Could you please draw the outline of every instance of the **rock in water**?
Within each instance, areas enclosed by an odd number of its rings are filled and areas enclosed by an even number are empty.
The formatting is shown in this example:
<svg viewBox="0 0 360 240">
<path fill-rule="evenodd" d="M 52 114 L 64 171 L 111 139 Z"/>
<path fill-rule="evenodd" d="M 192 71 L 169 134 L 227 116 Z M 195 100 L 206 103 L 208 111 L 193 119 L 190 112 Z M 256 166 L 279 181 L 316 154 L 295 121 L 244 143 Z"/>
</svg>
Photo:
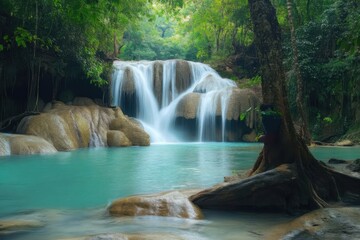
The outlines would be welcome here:
<svg viewBox="0 0 360 240">
<path fill-rule="evenodd" d="M 265 239 L 272 240 L 284 239 L 288 240 L 313 239 L 342 239 L 346 240 L 355 239 L 360 239 L 360 227 L 359 223 L 360 215 L 360 208 L 350 207 L 345 208 L 326 208 L 317 210 L 306 214 L 288 223 L 280 225 L 269 231 Z"/>
<path fill-rule="evenodd" d="M 109 130 L 107 133 L 107 142 L 108 146 L 113 147 L 122 147 L 131 146 L 132 143 L 131 142 L 126 136 L 123 132 L 114 130 Z"/>
<path fill-rule="evenodd" d="M 113 202 L 108 209 L 110 215 L 119 217 L 126 216 L 143 216 L 147 215 L 162 216 L 183 218 L 198 219 L 202 219 L 203 217 L 200 209 L 188 200 L 187 196 L 177 191 L 169 192 L 152 195 L 147 195 L 133 196 L 125 198 L 119 199 Z"/>
<path fill-rule="evenodd" d="M 139 125 L 128 118 L 124 117 L 119 117 L 112 120 L 109 126 L 110 130 L 115 130 L 123 132 L 133 145 L 140 146 L 149 146 L 150 144 L 150 137 Z"/>
<path fill-rule="evenodd" d="M 54 146 L 58 151 L 66 151 L 81 148 L 103 146 L 107 146 L 108 143 L 107 139 L 109 135 L 111 146 L 146 145 L 150 144 L 149 136 L 142 128 L 131 122 L 122 112 L 118 107 L 114 109 L 110 108 L 101 107 L 97 105 L 81 106 L 72 106 L 66 105 L 60 102 L 56 102 L 48 106 L 46 112 L 39 115 L 26 117 L 21 122 L 18 127 L 17 132 L 22 134 L 33 135 L 43 138 Z M 115 118 L 123 128 L 119 129 L 110 129 L 111 130 L 120 130 L 125 136 L 120 133 L 108 133 L 110 124 Z M 130 140 L 130 144 L 126 139 Z"/>
<path fill-rule="evenodd" d="M 12 155 L 17 155 L 40 154 L 46 154 L 53 153 L 58 152 L 53 145 L 44 139 L 40 137 L 27 135 L 22 135 L 14 134 L 8 135 L 0 134 L 0 156 L 9 155 L 14 154 Z"/>
</svg>

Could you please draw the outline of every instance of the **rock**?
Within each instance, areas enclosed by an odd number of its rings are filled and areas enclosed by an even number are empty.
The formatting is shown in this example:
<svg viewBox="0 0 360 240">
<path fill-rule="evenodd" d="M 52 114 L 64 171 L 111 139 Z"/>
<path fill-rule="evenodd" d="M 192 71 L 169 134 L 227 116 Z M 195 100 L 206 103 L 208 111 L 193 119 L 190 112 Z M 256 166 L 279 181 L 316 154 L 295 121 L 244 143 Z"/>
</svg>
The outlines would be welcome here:
<svg viewBox="0 0 360 240">
<path fill-rule="evenodd" d="M 63 240 L 183 240 L 185 239 L 179 236 L 167 233 L 138 233 L 132 234 L 112 233 L 106 233 L 108 234 L 104 234 L 89 236 L 73 238 L 60 239 Z"/>
<path fill-rule="evenodd" d="M 354 146 L 354 143 L 350 140 L 344 140 L 337 142 L 333 145 L 338 146 L 345 146 L 343 147 L 348 146 Z"/>
<path fill-rule="evenodd" d="M 255 111 L 256 107 L 258 107 L 260 103 L 260 101 L 253 91 L 249 89 L 243 89 L 233 88 L 229 101 L 227 113 L 227 120 L 238 120 L 240 116 L 241 112 L 242 113 L 248 112 L 245 120 L 246 121 L 246 125 L 251 128 L 254 128 L 257 118 L 257 112 Z"/>
<path fill-rule="evenodd" d="M 161 106 L 162 100 L 163 74 L 163 62 L 159 61 L 155 61 L 154 64 L 154 83 L 153 81 L 154 92 L 155 98 L 156 98 L 159 105 L 160 106 Z"/>
<path fill-rule="evenodd" d="M 36 136 L 22 135 L 15 135 L 10 138 L 11 154 L 16 155 L 40 154 L 44 154 L 55 153 L 57 152 L 56 148 L 50 143 L 44 139 Z"/>
<path fill-rule="evenodd" d="M 132 145 L 141 146 L 149 146 L 150 144 L 150 136 L 140 127 L 129 119 L 125 117 L 119 117 L 112 120 L 109 126 L 110 130 L 116 130 L 121 131 L 125 134 L 132 144 Z"/>
<path fill-rule="evenodd" d="M 162 216 L 183 218 L 198 219 L 202 219 L 203 217 L 200 209 L 196 206 L 190 202 L 187 196 L 177 191 L 172 192 L 168 192 L 152 195 L 147 195 L 135 196 L 119 199 L 113 202 L 108 209 L 110 215 L 119 217 L 128 216 L 140 216 L 149 215 Z"/>
<path fill-rule="evenodd" d="M 0 134 L 0 156 L 9 155 L 13 154 L 14 155 L 40 154 L 46 154 L 53 153 L 58 152 L 53 145 L 44 139 L 36 136 L 24 135 L 14 134 L 8 135 Z"/>
<path fill-rule="evenodd" d="M 96 105 L 96 104 L 92 99 L 85 97 L 77 97 L 73 100 L 72 104 L 75 106 L 87 106 Z"/>
<path fill-rule="evenodd" d="M 0 236 L 3 234 L 8 234 L 21 231 L 27 230 L 29 229 L 42 227 L 45 225 L 42 223 L 37 221 L 23 220 L 8 220 L 4 219 L 6 220 L 0 220 Z"/>
<path fill-rule="evenodd" d="M 198 93 L 189 93 L 182 98 L 178 104 L 176 110 L 176 116 L 185 118 L 186 119 L 195 119 L 197 114 L 199 104 L 200 100 L 200 94 Z"/>
<path fill-rule="evenodd" d="M 243 135 L 242 140 L 245 142 L 257 142 L 257 135 L 255 130 L 252 130 L 250 133 L 246 134 Z"/>
<path fill-rule="evenodd" d="M 176 63 L 176 88 L 179 93 L 181 93 L 183 92 L 190 87 L 191 83 L 191 71 L 190 66 L 188 62 L 183 60 L 177 60 Z"/>
<path fill-rule="evenodd" d="M 133 71 L 128 67 L 127 66 L 124 72 L 124 80 L 122 84 L 122 91 L 127 94 L 133 94 L 137 91 L 136 90 L 134 79 Z"/>
<path fill-rule="evenodd" d="M 111 139 L 108 141 L 115 146 L 128 146 L 128 142 L 126 138 L 134 145 L 146 146 L 150 144 L 150 137 L 144 130 L 132 122 L 129 118 L 125 116 L 119 108 L 107 108 L 96 105 L 80 106 L 72 106 L 66 105 L 60 102 L 53 102 L 47 108 L 46 112 L 39 115 L 26 117 L 20 123 L 17 130 L 17 133 L 29 135 L 34 135 L 42 138 L 49 142 L 59 151 L 65 151 L 88 147 L 101 146 L 107 146 L 108 130 L 120 130 L 125 136 L 120 133 L 110 133 Z M 119 119 L 120 128 L 110 129 L 110 123 L 115 119 Z"/>
<path fill-rule="evenodd" d="M 0 133 L 0 156 L 6 156 L 11 155 L 11 148 L 9 140 L 9 135 L 5 135 Z"/>
<path fill-rule="evenodd" d="M 132 143 L 131 142 L 126 136 L 123 132 L 115 130 L 109 130 L 107 133 L 107 142 L 108 146 L 113 147 L 122 147 L 131 146 Z"/>
<path fill-rule="evenodd" d="M 306 214 L 288 223 L 276 227 L 269 231 L 265 238 L 269 240 L 282 239 L 290 240 L 311 239 L 342 239 L 346 240 L 351 239 L 360 239 L 360 227 L 359 223 L 360 215 L 360 208 L 352 207 L 348 207 L 344 208 L 323 208 Z"/>
<path fill-rule="evenodd" d="M 349 162 L 345 160 L 343 160 L 337 159 L 333 158 L 332 158 L 328 160 L 328 163 L 331 164 L 345 164 Z"/>
<path fill-rule="evenodd" d="M 357 159 L 353 161 L 353 162 L 346 166 L 346 168 L 354 172 L 360 172 L 360 159 Z"/>
</svg>

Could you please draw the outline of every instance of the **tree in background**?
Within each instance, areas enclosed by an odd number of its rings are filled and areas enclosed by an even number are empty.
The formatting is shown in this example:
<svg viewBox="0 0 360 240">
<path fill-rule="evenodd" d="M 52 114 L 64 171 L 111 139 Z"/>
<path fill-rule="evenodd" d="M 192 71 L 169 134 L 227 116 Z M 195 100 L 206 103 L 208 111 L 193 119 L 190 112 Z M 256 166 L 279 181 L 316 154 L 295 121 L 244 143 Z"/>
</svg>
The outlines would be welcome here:
<svg viewBox="0 0 360 240">
<path fill-rule="evenodd" d="M 39 94 L 47 101 L 58 98 L 60 86 L 63 90 L 68 85 L 83 79 L 91 82 L 97 86 L 106 86 L 111 65 L 108 60 L 114 47 L 114 35 L 122 35 L 127 25 L 131 20 L 136 19 L 146 10 L 146 0 L 107 1 L 103 0 L 94 1 L 80 0 L 39 0 L 31 1 L 21 0 L 17 1 L 11 0 L 5 0 L 0 2 L 0 23 L 1 27 L 0 50 L 0 72 L 1 86 L 0 93 L 2 108 L 1 118 L 6 115 L 11 115 L 15 105 L 19 106 L 26 105 L 28 110 L 38 110 Z M 17 109 L 18 113 L 26 109 Z"/>
</svg>

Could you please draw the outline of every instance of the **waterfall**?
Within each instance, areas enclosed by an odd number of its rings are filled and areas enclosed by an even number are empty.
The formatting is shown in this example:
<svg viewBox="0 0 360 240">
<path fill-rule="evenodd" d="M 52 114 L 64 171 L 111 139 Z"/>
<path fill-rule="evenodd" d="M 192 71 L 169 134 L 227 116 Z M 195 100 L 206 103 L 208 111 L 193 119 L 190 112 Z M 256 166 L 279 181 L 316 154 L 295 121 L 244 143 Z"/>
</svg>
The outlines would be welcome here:
<svg viewBox="0 0 360 240">
<path fill-rule="evenodd" d="M 180 60 L 168 60 L 166 61 L 143 61 L 135 62 L 115 61 L 114 64 L 115 69 L 111 85 L 112 105 L 119 106 L 123 109 L 124 113 L 132 117 L 136 117 L 143 125 L 145 129 L 150 135 L 152 142 L 158 142 L 181 141 L 181 136 L 184 134 L 182 130 L 178 128 L 178 124 L 192 124 L 194 131 L 191 130 L 189 134 L 196 136 L 193 140 L 202 141 L 226 141 L 226 126 L 228 119 L 228 104 L 236 84 L 231 80 L 221 78 L 217 72 L 205 64 L 194 62 L 188 62 Z M 199 101 L 197 103 L 187 99 L 191 97 Z M 191 111 L 185 107 L 194 104 L 198 104 L 191 106 Z M 185 106 L 183 110 L 179 110 L 180 106 Z"/>
</svg>

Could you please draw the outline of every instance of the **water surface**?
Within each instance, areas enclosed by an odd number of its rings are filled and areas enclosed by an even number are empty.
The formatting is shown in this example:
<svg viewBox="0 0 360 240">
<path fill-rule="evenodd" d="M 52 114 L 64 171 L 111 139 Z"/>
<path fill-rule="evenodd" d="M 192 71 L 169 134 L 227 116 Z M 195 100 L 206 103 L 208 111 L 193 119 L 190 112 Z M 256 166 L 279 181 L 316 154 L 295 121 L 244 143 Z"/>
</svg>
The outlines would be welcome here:
<svg viewBox="0 0 360 240">
<path fill-rule="evenodd" d="M 251 168 L 262 147 L 260 144 L 228 143 L 185 143 L 181 144 L 156 144 L 149 147 L 83 149 L 71 152 L 65 152 L 49 155 L 0 157 L 0 218 L 29 219 L 45 222 L 45 227 L 15 235 L 0 236 L 6 239 L 56 239 L 111 232 L 165 232 L 177 234 L 187 239 L 240 239 L 261 239 L 264 230 L 277 223 L 288 221 L 292 218 L 283 214 L 228 213 L 205 211 L 206 219 L 202 221 L 155 217 L 113 218 L 106 216 L 106 207 L 111 201 L 117 198 L 136 194 L 151 193 L 170 190 L 208 187 L 222 181 L 224 176 L 231 175 L 234 170 Z M 351 160 L 360 157 L 360 148 L 317 147 L 310 149 L 318 159 L 325 160 L 332 158 Z"/>
</svg>

